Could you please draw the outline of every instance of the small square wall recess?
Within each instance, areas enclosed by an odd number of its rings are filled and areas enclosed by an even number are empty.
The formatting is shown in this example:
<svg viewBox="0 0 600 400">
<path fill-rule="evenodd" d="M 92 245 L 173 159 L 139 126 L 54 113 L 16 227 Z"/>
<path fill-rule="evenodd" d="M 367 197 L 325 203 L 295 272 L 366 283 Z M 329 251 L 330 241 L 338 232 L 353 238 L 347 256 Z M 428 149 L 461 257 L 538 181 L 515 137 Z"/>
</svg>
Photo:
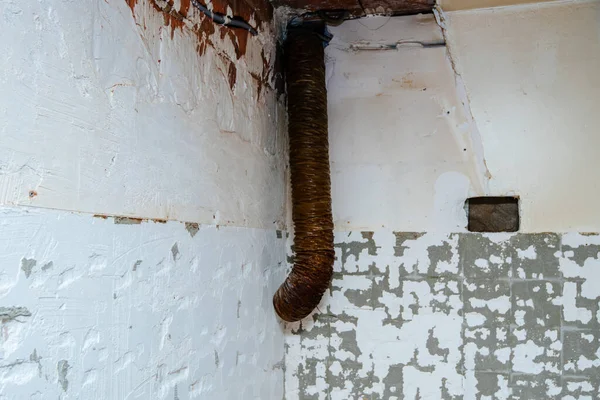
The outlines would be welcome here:
<svg viewBox="0 0 600 400">
<path fill-rule="evenodd" d="M 468 216 L 468 231 L 473 232 L 517 232 L 519 229 L 519 206 L 517 197 L 475 197 L 467 199 L 466 205 Z"/>
</svg>

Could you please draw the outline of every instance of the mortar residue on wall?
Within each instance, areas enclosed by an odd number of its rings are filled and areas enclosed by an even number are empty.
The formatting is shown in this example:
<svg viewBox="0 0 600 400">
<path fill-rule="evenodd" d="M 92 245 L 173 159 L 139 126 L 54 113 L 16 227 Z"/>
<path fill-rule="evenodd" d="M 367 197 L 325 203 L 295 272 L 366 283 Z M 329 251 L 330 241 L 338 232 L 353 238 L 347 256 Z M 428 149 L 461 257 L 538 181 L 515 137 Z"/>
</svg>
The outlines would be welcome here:
<svg viewBox="0 0 600 400">
<path fill-rule="evenodd" d="M 437 399 L 590 399 L 599 397 L 600 384 L 600 292 L 595 284 L 600 268 L 600 236 L 575 234 L 470 234 L 408 233 L 379 230 L 374 232 L 338 232 L 336 236 L 337 261 L 330 291 L 314 314 L 300 323 L 288 325 L 286 341 L 286 399 L 384 399 L 388 400 Z"/>
</svg>

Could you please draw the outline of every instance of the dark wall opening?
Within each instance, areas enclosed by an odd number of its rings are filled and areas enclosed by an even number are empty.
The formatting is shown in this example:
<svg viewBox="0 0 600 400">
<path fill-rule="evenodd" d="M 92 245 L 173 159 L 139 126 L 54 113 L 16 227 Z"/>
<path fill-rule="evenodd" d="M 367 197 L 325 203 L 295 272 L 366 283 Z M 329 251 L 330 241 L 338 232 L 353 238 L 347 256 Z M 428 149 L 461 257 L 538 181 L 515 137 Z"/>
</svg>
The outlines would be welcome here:
<svg viewBox="0 0 600 400">
<path fill-rule="evenodd" d="M 475 197 L 467 199 L 466 204 L 468 219 L 468 231 L 473 232 L 517 232 L 519 229 L 519 206 L 517 197 Z"/>
</svg>

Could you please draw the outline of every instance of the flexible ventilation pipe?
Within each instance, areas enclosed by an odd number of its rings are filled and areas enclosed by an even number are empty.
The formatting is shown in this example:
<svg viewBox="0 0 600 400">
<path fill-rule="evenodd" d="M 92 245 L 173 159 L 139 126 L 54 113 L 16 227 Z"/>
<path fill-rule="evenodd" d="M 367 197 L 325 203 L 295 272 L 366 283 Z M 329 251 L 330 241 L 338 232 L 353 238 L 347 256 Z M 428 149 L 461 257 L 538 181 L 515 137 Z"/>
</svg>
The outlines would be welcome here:
<svg viewBox="0 0 600 400">
<path fill-rule="evenodd" d="M 284 52 L 288 102 L 288 124 L 292 198 L 292 213 L 294 228 L 295 263 L 290 274 L 274 295 L 274 308 L 281 319 L 291 322 L 300 320 L 309 315 L 319 303 L 332 278 L 334 257 L 330 172 L 328 149 L 327 104 L 324 57 L 325 25 L 319 21 L 294 27 L 289 27 Z"/>
</svg>

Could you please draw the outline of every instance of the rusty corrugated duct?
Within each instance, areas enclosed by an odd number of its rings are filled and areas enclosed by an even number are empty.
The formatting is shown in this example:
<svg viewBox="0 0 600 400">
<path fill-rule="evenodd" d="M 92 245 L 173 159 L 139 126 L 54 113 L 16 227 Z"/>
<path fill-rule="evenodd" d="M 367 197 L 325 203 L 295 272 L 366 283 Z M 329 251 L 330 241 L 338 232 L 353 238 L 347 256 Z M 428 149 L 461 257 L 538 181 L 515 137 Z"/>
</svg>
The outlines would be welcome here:
<svg viewBox="0 0 600 400">
<path fill-rule="evenodd" d="M 334 257 L 330 172 L 328 148 L 327 103 L 324 57 L 324 41 L 325 25 L 320 21 L 289 28 L 284 50 L 288 105 L 288 123 L 292 200 L 292 213 L 294 228 L 295 263 L 290 274 L 274 295 L 273 303 L 278 316 L 288 322 L 298 321 L 309 315 L 319 303 L 332 278 Z"/>
</svg>

